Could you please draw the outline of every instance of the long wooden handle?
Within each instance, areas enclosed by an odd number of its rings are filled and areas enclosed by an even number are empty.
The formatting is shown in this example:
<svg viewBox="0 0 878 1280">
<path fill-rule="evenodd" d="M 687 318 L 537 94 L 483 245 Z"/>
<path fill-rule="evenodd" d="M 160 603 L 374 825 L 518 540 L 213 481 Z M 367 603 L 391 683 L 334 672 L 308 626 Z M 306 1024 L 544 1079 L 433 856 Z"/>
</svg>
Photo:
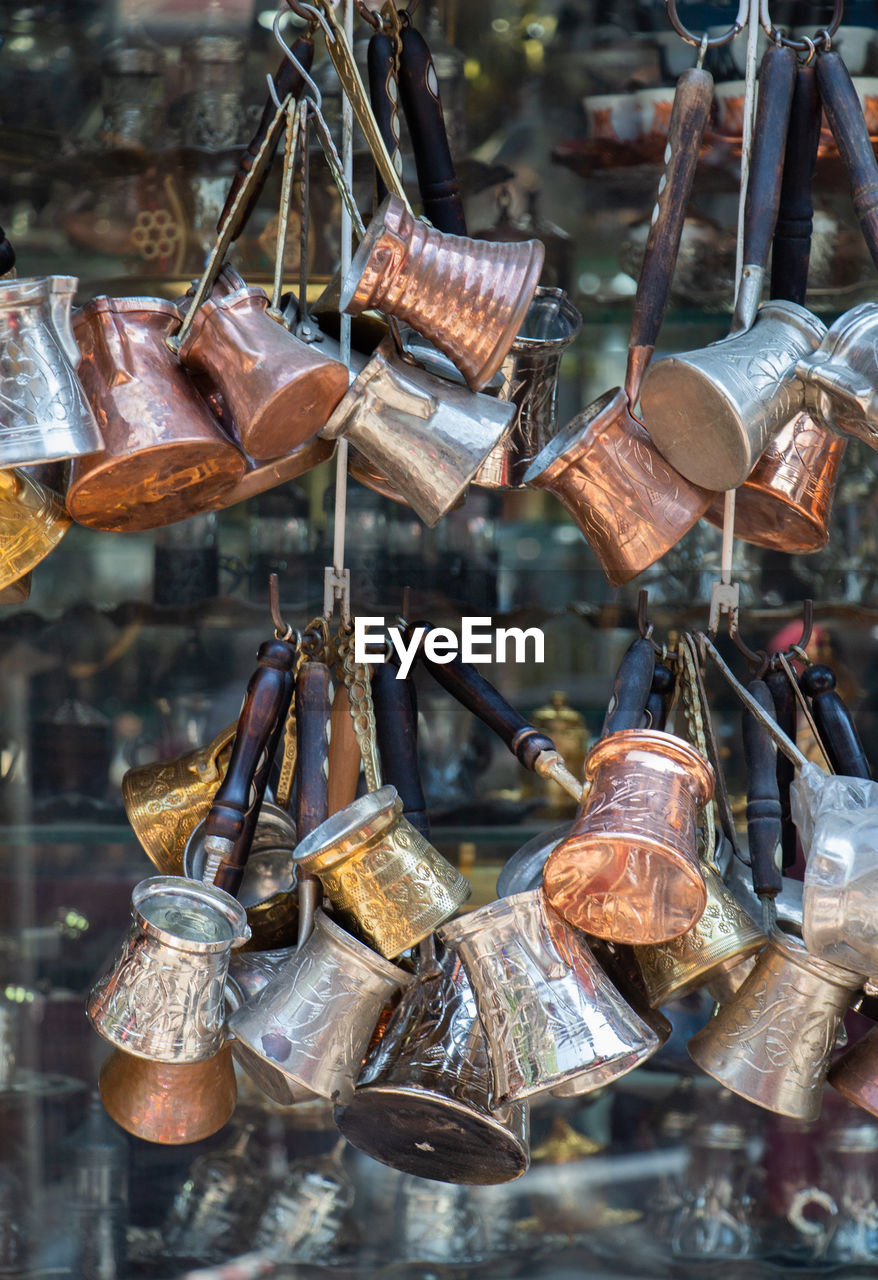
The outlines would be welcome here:
<svg viewBox="0 0 878 1280">
<path fill-rule="evenodd" d="M 425 217 L 439 230 L 447 234 L 466 235 L 467 231 L 462 199 L 448 139 L 439 91 L 438 79 L 428 44 L 421 33 L 410 25 L 402 30 L 399 75 L 399 90 L 414 153 L 419 188 Z"/>
<path fill-rule="evenodd" d="M 330 816 L 355 800 L 361 765 L 361 755 L 355 732 L 348 690 L 344 683 L 338 683 L 334 693 L 330 722 L 330 734 L 328 760 L 328 803 Z"/>
<path fill-rule="evenodd" d="M 841 158 L 847 169 L 854 209 L 874 263 L 878 267 L 878 167 L 860 102 L 848 71 L 840 55 L 833 51 L 817 56 L 817 80 L 824 110 Z"/>
<path fill-rule="evenodd" d="M 296 722 L 297 740 L 296 773 L 297 786 L 296 813 L 297 840 L 301 840 L 329 817 L 328 765 L 328 738 L 327 729 L 331 714 L 331 673 L 325 664 L 311 661 L 301 664 L 296 681 Z"/>
<path fill-rule="evenodd" d="M 393 39 L 382 31 L 376 31 L 369 41 L 367 52 L 367 66 L 370 101 L 374 117 L 393 167 L 401 178 L 402 164 L 400 145 L 400 128 L 397 89 L 394 70 L 395 54 Z M 380 172 L 376 172 L 377 202 L 382 203 L 388 193 Z"/>
<path fill-rule="evenodd" d="M 391 661 L 375 665 L 371 681 L 371 690 L 374 704 L 377 738 L 384 780 L 394 786 L 402 799 L 404 815 L 425 837 L 429 837 L 429 821 L 419 772 L 417 749 L 417 709 L 414 685 L 409 678 L 398 678 L 398 669 Z"/>
<path fill-rule="evenodd" d="M 781 815 L 781 830 L 782 868 L 787 869 L 794 864 L 797 854 L 797 831 L 791 816 L 791 785 L 795 776 L 795 766 L 782 752 L 778 752 L 776 760 L 776 774 Z M 774 716 L 781 730 L 792 740 L 796 739 L 797 706 L 795 693 L 786 672 L 779 668 L 770 668 L 764 678 L 774 705 Z"/>
<path fill-rule="evenodd" d="M 775 851 L 781 839 L 781 809 L 778 790 L 774 743 L 765 729 L 745 707 L 742 713 L 742 729 L 747 772 L 747 801 L 746 814 L 751 872 L 754 890 L 759 897 L 775 897 L 782 888 L 781 871 L 775 860 Z M 774 704 L 767 684 L 762 680 L 752 680 L 747 687 L 750 694 L 768 715 L 774 718 Z"/>
<path fill-rule="evenodd" d="M 799 678 L 800 689 L 810 698 L 815 723 L 835 772 L 845 776 L 869 779 L 873 775 L 851 715 L 836 689 L 836 677 L 829 667 L 822 664 L 814 664 L 806 667 Z"/>
<path fill-rule="evenodd" d="M 617 670 L 607 711 L 601 732 L 602 738 L 616 732 L 640 728 L 651 689 L 655 664 L 655 651 L 650 640 L 638 637 L 624 654 Z"/>
<path fill-rule="evenodd" d="M 292 670 L 296 651 L 283 641 L 271 640 L 262 644 L 258 652 L 258 665 L 248 684 L 227 771 L 205 820 L 204 836 L 221 838 L 232 843 L 225 850 L 214 878 L 215 885 L 234 895 L 240 886 L 274 755 L 293 692 Z"/>
<path fill-rule="evenodd" d="M 817 159 L 822 113 L 817 84 L 816 68 L 812 66 L 798 66 L 796 73 L 783 167 L 779 207 L 772 249 L 770 297 L 805 305 L 813 223 L 813 182 Z M 788 687 L 789 682 L 782 670 L 779 675 Z"/>
<path fill-rule="evenodd" d="M 699 152 L 713 97 L 713 78 L 707 70 L 692 68 L 682 73 L 677 83 L 669 127 L 664 174 L 660 181 L 637 288 L 629 340 L 628 368 L 625 388 L 631 404 L 636 403 L 643 375 L 651 357 L 667 306 Z"/>
</svg>

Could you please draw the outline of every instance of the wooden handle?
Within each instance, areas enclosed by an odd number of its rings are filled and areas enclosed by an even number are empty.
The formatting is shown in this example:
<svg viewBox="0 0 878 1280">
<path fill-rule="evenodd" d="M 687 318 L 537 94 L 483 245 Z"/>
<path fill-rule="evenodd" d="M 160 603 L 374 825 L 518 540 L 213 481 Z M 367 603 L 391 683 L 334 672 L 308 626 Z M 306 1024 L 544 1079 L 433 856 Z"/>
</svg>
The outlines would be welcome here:
<svg viewBox="0 0 878 1280">
<path fill-rule="evenodd" d="M 331 674 L 326 664 L 309 661 L 300 666 L 296 682 L 296 719 L 297 741 L 296 772 L 297 785 L 296 812 L 297 841 L 301 841 L 329 817 L 328 766 L 328 742 L 327 729 L 331 714 Z"/>
<path fill-rule="evenodd" d="M 798 836 L 791 814 L 791 785 L 795 776 L 795 765 L 781 752 L 776 753 L 776 774 L 781 815 L 781 829 L 782 869 L 788 869 L 796 861 Z M 774 705 L 774 716 L 780 728 L 792 741 L 796 741 L 797 727 L 797 709 L 796 698 L 789 677 L 781 668 L 770 668 L 764 678 Z"/>
<path fill-rule="evenodd" d="M 328 806 L 330 816 L 355 800 L 361 765 L 360 749 L 355 735 L 348 691 L 344 684 L 338 684 L 332 702 L 328 759 Z"/>
<path fill-rule="evenodd" d="M 447 234 L 466 235 L 467 231 L 462 199 L 450 149 L 439 91 L 438 79 L 428 45 L 422 34 L 410 25 L 402 30 L 399 75 L 399 90 L 414 153 L 419 188 L 425 217 L 439 230 Z"/>
<path fill-rule="evenodd" d="M 713 96 L 713 78 L 706 70 L 693 68 L 683 72 L 677 83 L 669 127 L 665 168 L 659 187 L 638 281 L 629 340 L 629 355 L 626 389 L 631 405 L 636 404 L 643 375 L 652 353 L 665 314 L 701 143 Z"/>
<path fill-rule="evenodd" d="M 418 651 L 419 660 L 442 687 L 500 737 L 524 767 L 532 770 L 537 759 L 543 752 L 557 750 L 551 739 L 542 734 L 513 708 L 498 691 L 473 665 L 454 658 L 442 665 L 425 656 L 423 642 Z M 410 643 L 412 632 L 417 628 L 424 628 L 427 634 L 434 629 L 430 623 L 419 622 L 408 625 L 407 634 Z"/>
<path fill-rule="evenodd" d="M 650 694 L 655 664 L 655 651 L 651 641 L 643 638 L 637 638 L 623 655 L 615 676 L 610 700 L 600 736 L 605 737 L 612 733 L 642 727 L 645 708 Z"/>
<path fill-rule="evenodd" d="M 775 851 L 781 838 L 781 812 L 776 773 L 775 746 L 768 733 L 745 707 L 742 713 L 742 729 L 747 772 L 747 803 L 746 812 L 751 872 L 754 890 L 759 897 L 775 897 L 782 888 L 781 871 L 775 860 Z M 770 691 L 764 680 L 752 680 L 747 687 L 750 694 L 769 715 L 774 717 L 774 706 Z"/>
<path fill-rule="evenodd" d="M 854 209 L 873 260 L 878 267 L 878 168 L 861 105 L 847 69 L 839 53 L 830 52 L 817 56 L 817 80 L 824 110 L 841 158 L 847 169 Z"/>
<path fill-rule="evenodd" d="M 666 664 L 656 661 L 654 668 L 650 690 L 646 703 L 646 710 L 651 728 L 661 731 L 665 729 L 675 687 L 675 679 L 673 671 Z"/>
<path fill-rule="evenodd" d="M 394 169 L 401 175 L 402 169 L 397 91 L 394 81 L 394 41 L 381 31 L 376 31 L 369 41 L 367 52 L 367 66 L 370 100 L 372 111 Z M 387 196 L 387 188 L 380 175 L 376 170 L 376 186 L 378 203 L 382 202 Z"/>
<path fill-rule="evenodd" d="M 283 641 L 271 640 L 262 644 L 258 652 L 258 665 L 248 684 L 227 771 L 205 820 L 204 835 L 221 837 L 232 841 L 232 848 L 224 857 L 214 878 L 215 885 L 234 895 L 239 889 L 274 755 L 293 692 L 294 649 Z"/>
<path fill-rule="evenodd" d="M 796 55 L 792 49 L 782 46 L 771 46 L 763 56 L 759 76 L 759 90 L 745 211 L 743 261 L 745 266 L 752 264 L 764 268 L 777 221 L 780 199 L 783 164 L 796 75 Z"/>
<path fill-rule="evenodd" d="M 784 158 L 779 207 L 772 249 L 770 297 L 805 305 L 813 223 L 812 189 L 818 150 L 822 114 L 815 66 L 798 66 L 796 73 Z M 779 671 L 781 679 L 789 689 L 789 682 L 784 672 Z"/>
<path fill-rule="evenodd" d="M 829 667 L 820 664 L 806 666 L 799 678 L 799 687 L 810 698 L 813 717 L 833 768 L 837 774 L 868 779 L 873 776 L 852 718 L 840 695 L 835 691 L 836 677 Z"/>
<path fill-rule="evenodd" d="M 398 679 L 398 669 L 391 661 L 374 666 L 371 684 L 375 713 L 377 738 L 384 780 L 396 788 L 402 800 L 404 815 L 425 837 L 429 837 L 429 821 L 419 772 L 417 750 L 417 711 L 415 689 L 410 679 Z"/>
<path fill-rule="evenodd" d="M 217 224 L 217 233 L 222 231 L 231 212 L 232 206 L 252 167 L 255 157 L 266 138 L 277 109 L 270 95 L 267 100 L 257 129 L 241 156 L 224 205 Z M 274 77 L 275 90 L 281 103 L 289 94 L 295 99 L 299 98 L 304 87 L 304 82 L 298 68 L 285 57 Z M 231 239 L 236 241 L 244 230 L 264 187 L 270 168 L 270 161 L 245 205 L 239 209 Z M 292 51 L 305 70 L 309 72 L 314 56 L 314 44 L 312 36 L 303 35 L 294 43 Z M 276 134 L 279 140 L 282 129 Z"/>
</svg>

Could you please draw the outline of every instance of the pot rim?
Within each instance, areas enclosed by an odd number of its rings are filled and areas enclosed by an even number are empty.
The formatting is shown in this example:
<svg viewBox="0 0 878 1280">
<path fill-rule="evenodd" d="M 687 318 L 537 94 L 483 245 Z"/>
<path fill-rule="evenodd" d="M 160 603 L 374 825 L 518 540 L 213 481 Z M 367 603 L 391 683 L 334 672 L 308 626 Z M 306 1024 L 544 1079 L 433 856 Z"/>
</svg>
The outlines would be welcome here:
<svg viewBox="0 0 878 1280">
<path fill-rule="evenodd" d="M 153 876 L 139 882 L 132 891 L 131 910 L 136 923 L 148 934 L 173 949 L 200 954 L 221 954 L 248 941 L 251 932 L 246 920 L 245 909 L 235 898 L 218 887 L 175 875 L 165 876 Z M 144 910 L 149 899 L 159 893 L 169 893 L 210 908 L 225 919 L 230 926 L 231 937 L 216 941 L 201 941 L 182 938 L 171 930 L 152 923 Z"/>
<path fill-rule="evenodd" d="M 368 792 L 332 815 L 301 840 L 293 852 L 293 862 L 296 869 L 317 874 L 330 870 L 354 855 L 368 842 L 382 835 L 396 822 L 402 818 L 403 804 L 395 787 L 386 785 L 372 792 Z"/>
<path fill-rule="evenodd" d="M 652 729 L 630 729 L 617 731 L 601 739 L 589 752 L 584 767 L 584 778 L 592 780 L 597 769 L 605 763 L 604 757 L 610 755 L 623 756 L 640 749 L 652 749 L 666 759 L 670 758 L 695 777 L 702 793 L 699 799 L 701 806 L 711 800 L 714 792 L 714 772 L 710 763 L 699 750 L 677 735 Z"/>
<path fill-rule="evenodd" d="M 570 467 L 580 462 L 600 431 L 611 425 L 624 413 L 630 413 L 628 398 L 623 388 L 615 387 L 595 399 L 552 438 L 535 457 L 524 473 L 523 484 L 544 489 L 557 480 Z"/>
</svg>

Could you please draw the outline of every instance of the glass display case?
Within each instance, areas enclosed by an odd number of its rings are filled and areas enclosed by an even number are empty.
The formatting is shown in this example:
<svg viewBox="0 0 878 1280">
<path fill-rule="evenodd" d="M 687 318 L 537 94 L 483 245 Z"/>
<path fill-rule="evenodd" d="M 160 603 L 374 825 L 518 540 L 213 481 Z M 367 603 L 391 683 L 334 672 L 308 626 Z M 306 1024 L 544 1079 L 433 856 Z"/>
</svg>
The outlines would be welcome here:
<svg viewBox="0 0 878 1280">
<path fill-rule="evenodd" d="M 110 1046 L 86 1021 L 85 998 L 124 935 L 134 885 L 157 872 L 125 811 L 125 775 L 185 755 L 215 761 L 228 746 L 260 645 L 275 634 L 268 575 L 277 574 L 282 620 L 302 630 L 324 610 L 324 569 L 333 562 L 336 460 L 324 460 L 253 497 L 153 529 L 101 531 L 74 522 L 43 563 L 4 592 L 0 631 L 0 1276 L 117 1280 L 323 1275 L 346 1277 L 605 1277 L 869 1275 L 878 1270 L 878 1120 L 827 1087 L 819 1120 L 799 1120 L 756 1107 L 697 1068 L 686 1047 L 725 996 L 702 987 L 661 1003 L 671 1028 L 661 1049 L 636 1069 L 583 1094 L 537 1096 L 530 1107 L 529 1169 L 497 1185 L 432 1180 L 381 1164 L 341 1138 L 327 1099 L 280 1106 L 239 1069 L 232 1118 L 201 1141 L 150 1143 L 115 1124 L 99 1101 L 98 1080 Z M 280 50 L 271 34 L 276 12 L 242 1 L 50 0 L 0 11 L 0 153 L 5 177 L 1 221 L 16 252 L 18 277 L 76 275 L 79 307 L 94 297 L 180 299 L 203 269 L 241 152 L 256 129 Z M 624 386 L 633 297 L 662 169 L 675 78 L 696 59 L 656 3 L 422 1 L 409 17 L 430 44 L 470 235 L 497 244 L 540 239 L 547 249 L 541 284 L 564 290 L 582 317 L 552 380 L 557 424 L 568 424 L 601 393 Z M 541 633 L 543 660 L 505 660 L 482 669 L 518 712 L 555 742 L 577 777 L 602 728 L 617 664 L 641 629 L 673 653 L 682 634 L 703 630 L 721 564 L 722 528 L 704 519 L 633 580 L 611 587 L 589 542 L 553 494 L 533 487 L 472 487 L 435 527 L 359 478 L 354 457 L 347 488 L 345 554 L 354 616 L 420 619 L 458 631 L 465 616 Z M 815 600 L 809 656 L 832 667 L 868 757 L 878 753 L 878 459 L 865 441 L 850 438 L 839 470 L 827 544 L 809 555 L 734 542 L 741 631 L 751 649 L 772 652 L 798 641 L 805 599 Z M 527 771 L 487 727 L 416 665 L 419 765 L 433 845 L 473 885 L 466 912 L 495 901 L 503 867 L 517 869 L 514 889 L 532 889 L 520 851 L 550 847 L 572 824 L 578 806 L 556 782 Z M 729 332 L 734 274 L 745 36 L 707 53 L 716 86 L 657 354 L 694 351 Z M 814 234 L 806 305 L 825 323 L 874 295 L 874 274 L 834 143 L 824 129 L 816 162 Z M 302 254 L 313 323 L 337 338 L 341 202 L 314 132 L 309 138 L 309 217 L 294 197 L 284 260 L 286 288 L 297 294 Z M 737 848 L 720 869 L 733 886 L 747 849 L 746 768 L 738 701 L 713 674 L 707 689 Z M 280 154 L 230 259 L 247 284 L 272 289 L 283 165 Z M 878 17 L 872 4 L 853 2 L 837 35 L 869 123 L 878 103 Z M 319 30 L 312 74 L 328 126 L 341 148 L 342 92 Z M 371 155 L 355 130 L 352 187 L 366 221 L 377 204 Z M 790 31 L 811 31 L 831 16 L 790 2 L 771 14 Z M 691 29 L 724 30 L 729 10 L 705 3 L 685 15 Z M 870 996 L 838 1028 L 838 1049 L 869 1029 Z M 732 644 L 723 618 L 717 645 L 745 683 L 755 673 Z M 416 163 L 406 128 L 402 129 L 402 182 L 417 191 Z M 372 25 L 357 12 L 354 49 L 364 74 Z M 354 323 L 353 343 L 365 359 L 378 341 L 370 325 Z M 159 807 L 178 803 L 157 772 Z M 63 495 L 63 465 L 41 481 Z M 682 733 L 684 710 L 678 698 L 668 726 Z M 805 724 L 797 741 L 816 755 Z M 786 873 L 802 879 L 802 853 Z"/>
</svg>

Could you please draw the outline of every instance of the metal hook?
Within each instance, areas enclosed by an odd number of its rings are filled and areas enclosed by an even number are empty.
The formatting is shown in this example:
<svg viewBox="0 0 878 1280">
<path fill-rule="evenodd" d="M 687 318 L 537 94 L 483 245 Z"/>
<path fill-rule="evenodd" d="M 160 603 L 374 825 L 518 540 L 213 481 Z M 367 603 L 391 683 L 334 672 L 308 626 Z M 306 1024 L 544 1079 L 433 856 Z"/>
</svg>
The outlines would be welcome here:
<svg viewBox="0 0 878 1280">
<path fill-rule="evenodd" d="M 638 593 L 637 610 L 637 625 L 640 636 L 645 639 L 652 639 L 654 627 L 648 618 L 648 590 L 645 588 L 641 588 Z"/>
<path fill-rule="evenodd" d="M 302 0 L 287 0 L 290 9 L 298 16 L 307 20 L 312 24 L 319 24 L 324 30 L 327 40 L 331 43 L 335 43 L 335 35 L 323 12 L 312 4 L 306 3 Z"/>
<path fill-rule="evenodd" d="M 765 650 L 751 650 L 743 640 L 738 629 L 737 617 L 729 618 L 729 635 L 736 647 L 746 659 L 750 665 L 757 668 L 760 676 L 769 666 L 771 659 Z M 803 601 L 802 632 L 800 639 L 786 650 L 783 655 L 787 659 L 796 655 L 797 650 L 805 651 L 810 640 L 813 628 L 813 601 L 807 598 Z"/>
<path fill-rule="evenodd" d="M 311 92 L 310 100 L 314 103 L 318 112 L 322 107 L 322 95 L 320 89 L 302 65 L 282 36 L 280 29 L 281 22 L 288 14 L 284 11 L 279 11 L 274 20 L 272 27 L 273 34 L 285 56 L 294 66 L 302 78 L 304 84 Z M 269 76 L 270 91 L 279 109 L 282 104 L 278 103 L 272 78 Z"/>
<path fill-rule="evenodd" d="M 726 33 L 716 37 L 696 36 L 687 29 L 680 20 L 677 10 L 677 0 L 665 0 L 667 15 L 672 27 L 676 32 L 686 43 L 703 50 L 699 57 L 708 49 L 719 47 L 732 41 L 743 29 L 747 22 L 749 4 L 747 0 L 740 0 L 737 14 L 733 24 Z"/>
<path fill-rule="evenodd" d="M 280 611 L 278 574 L 272 572 L 269 576 L 269 609 L 271 618 L 274 625 L 276 638 L 283 641 L 288 641 L 299 634 L 285 622 Z M 301 643 L 300 638 L 297 643 Z"/>
<path fill-rule="evenodd" d="M 775 28 L 771 19 L 768 6 L 769 0 L 759 0 L 759 16 L 760 24 L 771 42 L 790 48 L 799 53 L 810 53 L 808 62 L 813 54 L 815 44 L 822 44 L 825 52 L 829 47 L 832 38 L 841 24 L 844 14 L 844 0 L 834 0 L 834 9 L 832 18 L 828 26 L 819 30 L 813 38 L 805 37 L 799 40 L 794 40 L 784 35 L 779 29 Z"/>
</svg>

